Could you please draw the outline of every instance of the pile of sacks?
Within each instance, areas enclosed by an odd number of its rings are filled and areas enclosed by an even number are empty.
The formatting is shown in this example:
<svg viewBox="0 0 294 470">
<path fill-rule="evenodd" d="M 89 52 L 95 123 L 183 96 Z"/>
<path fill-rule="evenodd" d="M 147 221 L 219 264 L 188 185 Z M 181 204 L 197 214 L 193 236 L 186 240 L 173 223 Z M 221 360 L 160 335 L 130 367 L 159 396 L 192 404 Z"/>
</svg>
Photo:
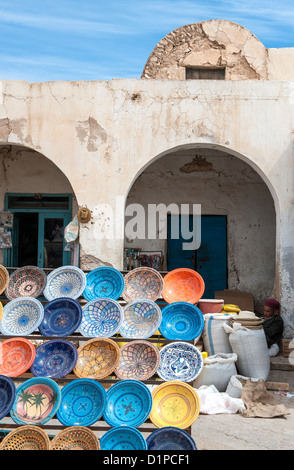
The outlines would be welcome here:
<svg viewBox="0 0 294 470">
<path fill-rule="evenodd" d="M 207 353 L 201 374 L 195 380 L 194 384 L 200 399 L 200 413 L 208 414 L 241 412 L 244 416 L 248 416 L 248 405 L 242 397 L 245 387 L 263 387 L 264 395 L 268 395 L 265 384 L 270 371 L 270 360 L 267 343 L 262 324 L 263 320 L 252 312 L 244 311 L 238 311 L 230 312 L 222 310 L 219 314 L 204 314 L 205 322 L 202 336 L 203 342 L 203 350 Z M 278 413 L 286 414 L 287 409 L 279 409 Z M 273 410 L 267 410 L 268 414 L 273 414 Z M 247 388 L 246 393 L 250 396 Z"/>
</svg>

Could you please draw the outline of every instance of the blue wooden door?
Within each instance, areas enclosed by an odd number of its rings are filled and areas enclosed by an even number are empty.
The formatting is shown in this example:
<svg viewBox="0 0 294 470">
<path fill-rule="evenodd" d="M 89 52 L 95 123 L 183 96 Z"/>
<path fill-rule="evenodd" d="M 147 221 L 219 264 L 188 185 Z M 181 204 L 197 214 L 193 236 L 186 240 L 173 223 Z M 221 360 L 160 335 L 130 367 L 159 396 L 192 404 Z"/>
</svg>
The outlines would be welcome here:
<svg viewBox="0 0 294 470">
<path fill-rule="evenodd" d="M 203 277 L 205 284 L 205 290 L 203 298 L 214 298 L 215 291 L 222 290 L 227 288 L 227 220 L 226 216 L 210 215 L 201 215 L 201 246 L 196 250 L 182 250 L 183 242 L 187 241 L 182 238 L 180 229 L 178 240 L 171 237 L 171 215 L 168 220 L 168 237 L 167 260 L 167 269 L 170 270 L 183 267 L 194 269 Z M 192 216 L 190 216 L 190 227 L 192 223 Z"/>
</svg>

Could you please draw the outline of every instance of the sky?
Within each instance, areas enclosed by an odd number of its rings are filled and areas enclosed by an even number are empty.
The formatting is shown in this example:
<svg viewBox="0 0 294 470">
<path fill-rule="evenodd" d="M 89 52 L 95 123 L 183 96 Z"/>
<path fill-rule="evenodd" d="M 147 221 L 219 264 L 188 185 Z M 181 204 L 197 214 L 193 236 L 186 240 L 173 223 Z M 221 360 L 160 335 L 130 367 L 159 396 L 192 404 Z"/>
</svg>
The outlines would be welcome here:
<svg viewBox="0 0 294 470">
<path fill-rule="evenodd" d="M 184 25 L 212 19 L 225 19 L 238 23 L 248 29 L 267 47 L 294 47 L 294 0 L 245 0 L 146 0 L 40 0 L 0 0 L 0 79 L 23 80 L 30 82 L 111 80 L 117 78 L 140 78 L 147 59 L 158 42 L 170 32 Z"/>
</svg>

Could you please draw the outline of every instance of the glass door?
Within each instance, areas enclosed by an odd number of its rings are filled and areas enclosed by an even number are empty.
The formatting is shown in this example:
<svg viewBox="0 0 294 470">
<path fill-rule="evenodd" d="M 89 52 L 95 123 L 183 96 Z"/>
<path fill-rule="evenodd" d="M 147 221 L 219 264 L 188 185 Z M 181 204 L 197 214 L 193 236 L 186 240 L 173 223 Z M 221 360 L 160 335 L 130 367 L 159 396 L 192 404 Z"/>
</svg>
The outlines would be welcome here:
<svg viewBox="0 0 294 470">
<path fill-rule="evenodd" d="M 70 260 L 66 261 L 70 253 L 68 252 L 64 252 L 64 248 L 65 244 L 63 235 L 65 226 L 71 221 L 67 219 L 67 214 L 65 213 L 47 212 L 39 214 L 39 227 L 38 250 L 38 266 L 48 268 L 57 268 L 63 265 L 68 264 Z"/>
</svg>

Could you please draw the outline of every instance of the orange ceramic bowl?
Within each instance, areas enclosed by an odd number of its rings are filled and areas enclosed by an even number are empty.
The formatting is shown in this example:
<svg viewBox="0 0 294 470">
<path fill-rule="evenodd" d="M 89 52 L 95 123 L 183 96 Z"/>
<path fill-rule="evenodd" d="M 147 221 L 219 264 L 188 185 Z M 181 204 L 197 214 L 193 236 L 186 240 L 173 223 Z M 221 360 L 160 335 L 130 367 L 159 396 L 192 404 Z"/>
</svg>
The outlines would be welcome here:
<svg viewBox="0 0 294 470">
<path fill-rule="evenodd" d="M 201 275 L 194 270 L 186 268 L 178 268 L 168 273 L 164 278 L 164 285 L 163 289 L 162 296 L 167 303 L 179 302 L 180 301 L 187 302 L 193 304 L 197 303 L 202 296 L 204 292 L 205 288 L 205 284 L 203 279 Z"/>
<path fill-rule="evenodd" d="M 32 342 L 24 338 L 19 337 L 7 339 L 0 343 L 0 374 L 10 377 L 17 377 L 21 375 L 29 369 L 34 361 L 36 352 L 35 347 Z"/>
</svg>

